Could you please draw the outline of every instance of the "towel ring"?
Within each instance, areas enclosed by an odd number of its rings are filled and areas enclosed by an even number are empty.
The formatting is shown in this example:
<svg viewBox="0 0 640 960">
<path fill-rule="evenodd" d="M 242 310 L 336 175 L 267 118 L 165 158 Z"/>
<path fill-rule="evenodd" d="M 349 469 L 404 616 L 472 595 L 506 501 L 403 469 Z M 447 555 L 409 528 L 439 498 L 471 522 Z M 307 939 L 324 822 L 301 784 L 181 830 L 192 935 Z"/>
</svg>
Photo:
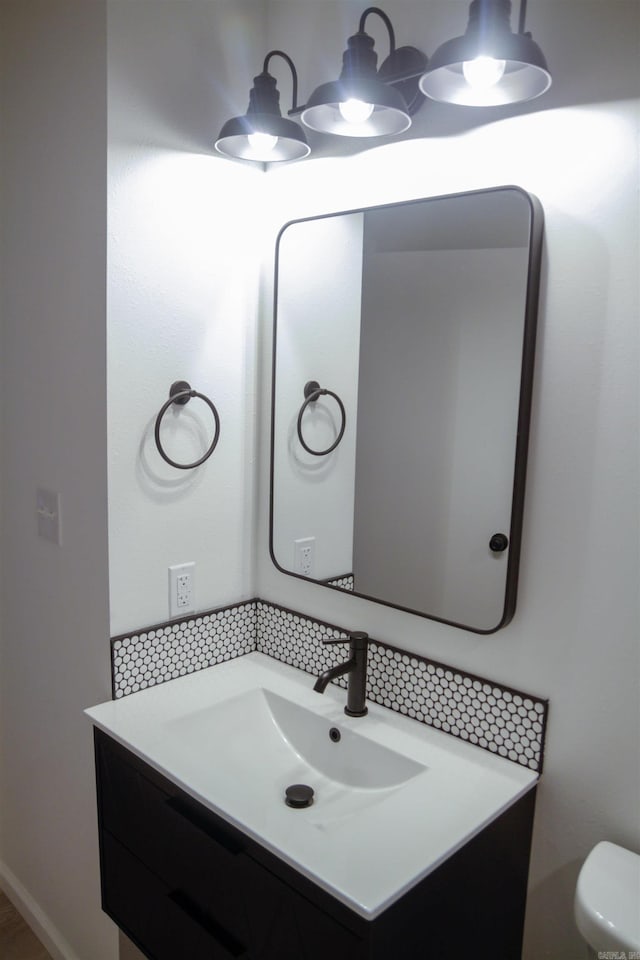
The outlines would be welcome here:
<svg viewBox="0 0 640 960">
<path fill-rule="evenodd" d="M 314 456 L 324 456 L 332 452 L 339 444 L 343 436 L 346 425 L 346 414 L 344 406 L 338 395 L 334 392 L 327 389 L 321 388 L 318 382 L 311 380 L 306 383 L 304 389 L 304 395 L 305 399 L 299 411 L 297 422 L 297 433 L 301 444 L 306 451 Z M 333 444 L 324 450 L 315 450 L 309 447 L 305 441 L 302 434 L 302 419 L 305 411 L 308 405 L 316 401 L 321 396 L 330 396 L 334 398 L 339 407 L 341 415 L 341 427 L 337 437 Z"/>
<path fill-rule="evenodd" d="M 218 442 L 220 431 L 220 419 L 216 407 L 207 396 L 192 389 L 189 383 L 185 381 L 176 381 L 170 386 L 169 398 L 161 408 L 156 418 L 154 432 L 157 449 L 164 460 L 175 468 L 185 470 L 194 468 L 205 462 L 212 454 Z M 169 457 L 162 446 L 160 439 L 160 428 L 162 419 L 168 408 L 174 404 L 185 405 L 193 396 L 203 400 L 209 407 L 213 415 L 215 423 L 215 433 L 211 445 L 201 458 L 191 463 L 184 464 L 175 461 Z"/>
</svg>

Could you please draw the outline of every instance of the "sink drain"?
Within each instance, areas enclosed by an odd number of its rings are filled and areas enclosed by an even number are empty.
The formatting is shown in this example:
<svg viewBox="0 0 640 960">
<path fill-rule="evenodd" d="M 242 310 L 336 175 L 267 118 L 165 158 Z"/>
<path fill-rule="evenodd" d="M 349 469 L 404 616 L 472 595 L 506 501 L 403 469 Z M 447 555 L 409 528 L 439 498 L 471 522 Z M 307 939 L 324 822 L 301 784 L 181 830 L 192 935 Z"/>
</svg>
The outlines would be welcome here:
<svg viewBox="0 0 640 960">
<path fill-rule="evenodd" d="M 285 791 L 285 803 L 292 808 L 307 808 L 313 804 L 314 789 L 306 784 L 294 784 L 287 787 Z"/>
</svg>

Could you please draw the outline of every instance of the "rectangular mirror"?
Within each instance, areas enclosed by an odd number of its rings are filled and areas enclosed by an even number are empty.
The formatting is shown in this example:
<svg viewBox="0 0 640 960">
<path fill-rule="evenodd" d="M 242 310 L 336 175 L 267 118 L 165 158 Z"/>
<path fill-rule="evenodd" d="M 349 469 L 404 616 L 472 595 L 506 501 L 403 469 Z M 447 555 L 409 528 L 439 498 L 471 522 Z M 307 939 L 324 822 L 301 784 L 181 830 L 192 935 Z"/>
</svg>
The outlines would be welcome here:
<svg viewBox="0 0 640 960">
<path fill-rule="evenodd" d="M 509 186 L 291 221 L 281 231 L 277 241 L 273 362 L 270 549 L 274 563 L 283 572 L 480 633 L 491 633 L 508 623 L 515 611 L 530 411 L 543 222 L 539 201 L 519 188 Z"/>
</svg>

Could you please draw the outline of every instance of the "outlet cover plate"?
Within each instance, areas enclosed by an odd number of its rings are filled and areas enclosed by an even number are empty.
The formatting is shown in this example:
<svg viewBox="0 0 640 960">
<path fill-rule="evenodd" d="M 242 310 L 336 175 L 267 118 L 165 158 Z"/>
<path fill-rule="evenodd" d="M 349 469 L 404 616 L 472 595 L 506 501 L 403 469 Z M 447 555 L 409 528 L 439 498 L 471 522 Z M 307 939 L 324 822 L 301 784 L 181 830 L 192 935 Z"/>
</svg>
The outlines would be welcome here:
<svg viewBox="0 0 640 960">
<path fill-rule="evenodd" d="M 294 540 L 294 572 L 306 577 L 313 578 L 315 570 L 315 549 L 316 537 L 306 537 Z"/>
<path fill-rule="evenodd" d="M 169 581 L 169 618 L 174 618 L 186 615 L 195 611 L 195 561 L 168 567 Z"/>
</svg>

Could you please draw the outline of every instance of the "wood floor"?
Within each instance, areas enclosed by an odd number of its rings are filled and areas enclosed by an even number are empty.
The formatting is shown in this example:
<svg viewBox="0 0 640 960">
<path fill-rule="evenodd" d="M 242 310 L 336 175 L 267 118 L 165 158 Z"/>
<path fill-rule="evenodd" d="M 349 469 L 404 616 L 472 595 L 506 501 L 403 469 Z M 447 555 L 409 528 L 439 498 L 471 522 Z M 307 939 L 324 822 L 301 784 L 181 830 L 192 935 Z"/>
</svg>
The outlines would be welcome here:
<svg viewBox="0 0 640 960">
<path fill-rule="evenodd" d="M 50 956 L 5 895 L 0 890 L 0 960 L 51 960 Z"/>
</svg>

